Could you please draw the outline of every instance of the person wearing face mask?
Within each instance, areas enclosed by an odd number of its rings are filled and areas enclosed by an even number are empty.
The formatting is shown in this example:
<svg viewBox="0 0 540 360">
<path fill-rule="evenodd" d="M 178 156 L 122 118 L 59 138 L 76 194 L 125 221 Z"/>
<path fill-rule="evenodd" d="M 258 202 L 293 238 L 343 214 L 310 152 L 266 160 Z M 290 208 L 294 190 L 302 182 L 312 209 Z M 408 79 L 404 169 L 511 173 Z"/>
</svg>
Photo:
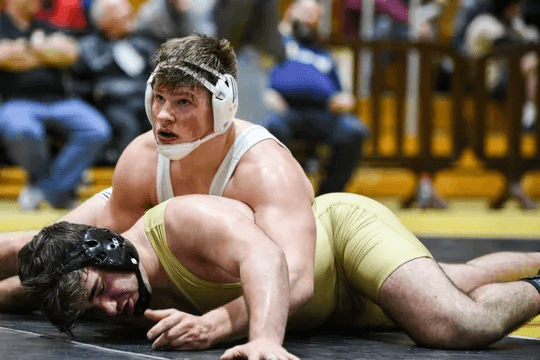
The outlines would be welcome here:
<svg viewBox="0 0 540 360">
<path fill-rule="evenodd" d="M 235 118 L 236 107 L 239 101 L 235 83 L 236 73 L 236 54 L 227 40 L 201 35 L 192 36 L 169 40 L 160 47 L 154 56 L 156 67 L 146 86 L 146 105 L 152 129 L 136 138 L 124 151 L 115 168 L 112 190 L 94 196 L 63 218 L 68 221 L 103 227 L 120 232 L 127 230 L 150 208 L 175 196 L 190 194 L 209 194 L 235 199 L 249 206 L 255 212 L 255 224 L 267 234 L 282 250 L 287 258 L 291 304 L 302 305 L 313 296 L 313 270 L 316 229 L 311 204 L 314 197 L 313 187 L 301 167 L 288 150 L 263 127 Z M 16 234 L 0 234 L 0 276 L 7 279 L 0 281 L 0 309 L 12 309 L 14 305 L 24 305 L 24 296 L 18 278 L 10 276 L 17 275 L 17 263 L 13 256 L 31 239 L 36 231 Z"/>
<path fill-rule="evenodd" d="M 273 110 L 264 126 L 287 146 L 293 139 L 321 141 L 331 146 L 331 155 L 326 175 L 319 186 L 318 194 L 343 191 L 354 171 L 361 156 L 362 144 L 370 135 L 370 129 L 354 114 L 355 98 L 351 93 L 344 91 L 339 80 L 338 71 L 330 51 L 322 46 L 318 37 L 318 28 L 322 14 L 322 6 L 314 0 L 298 0 L 293 3 L 286 13 L 280 27 L 286 51 L 286 60 L 274 67 L 270 74 L 270 88 L 266 96 L 269 107 Z"/>
</svg>

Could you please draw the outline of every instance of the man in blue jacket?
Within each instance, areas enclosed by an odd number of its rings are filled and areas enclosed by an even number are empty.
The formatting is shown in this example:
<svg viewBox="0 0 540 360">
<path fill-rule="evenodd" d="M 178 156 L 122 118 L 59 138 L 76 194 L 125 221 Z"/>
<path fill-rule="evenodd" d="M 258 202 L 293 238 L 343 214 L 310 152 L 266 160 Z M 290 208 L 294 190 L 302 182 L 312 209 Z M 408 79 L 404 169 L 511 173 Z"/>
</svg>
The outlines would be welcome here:
<svg viewBox="0 0 540 360">
<path fill-rule="evenodd" d="M 370 134 L 368 127 L 352 113 L 355 105 L 355 100 L 353 95 L 343 90 L 338 77 L 336 65 L 330 52 L 319 44 L 317 35 L 323 7 L 313 0 L 299 0 L 294 2 L 288 10 L 280 26 L 286 51 L 286 60 L 278 64 L 271 72 L 270 81 L 269 105 L 273 110 L 266 127 L 286 145 L 292 140 L 306 138 L 323 141 L 332 147 L 332 153 L 326 177 L 319 186 L 319 194 L 343 191 L 361 156 L 362 143 Z"/>
</svg>

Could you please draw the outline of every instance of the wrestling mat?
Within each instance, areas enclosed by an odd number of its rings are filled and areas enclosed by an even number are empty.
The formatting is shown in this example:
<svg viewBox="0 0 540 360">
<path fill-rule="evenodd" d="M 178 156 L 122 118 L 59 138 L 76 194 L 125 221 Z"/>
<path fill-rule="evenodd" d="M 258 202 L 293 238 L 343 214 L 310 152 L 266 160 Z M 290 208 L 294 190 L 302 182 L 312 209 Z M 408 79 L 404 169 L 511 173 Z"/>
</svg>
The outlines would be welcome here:
<svg viewBox="0 0 540 360">
<path fill-rule="evenodd" d="M 23 359 L 53 359 L 57 360 L 78 359 L 171 359 L 194 360 L 218 359 L 231 344 L 227 344 L 220 348 L 205 351 L 189 352 L 153 351 L 143 329 L 126 328 L 115 325 L 89 321 L 80 323 L 73 331 L 74 337 L 59 333 L 40 313 L 22 314 L 0 314 L 0 360 Z M 362 332 L 356 329 L 337 328 L 331 329 L 326 328 L 307 333 L 288 333 L 284 345 L 288 351 L 303 359 L 339 360 L 366 359 L 512 359 L 540 359 L 540 316 L 502 340 L 485 349 L 462 351 L 433 350 L 416 346 L 404 332 Z M 465 261 L 489 252 L 498 251 L 540 251 L 540 212 L 525 213 L 511 210 L 491 213 L 480 209 L 476 212 L 470 208 L 468 213 L 453 207 L 443 211 L 427 211 L 407 210 L 400 212 L 390 204 L 408 228 L 418 235 L 437 259 L 446 262 Z M 49 209 L 30 214 L 20 214 L 16 208 L 16 204 L 0 202 L 0 231 L 9 231 L 33 228 L 44 225 L 60 217 L 63 213 Z"/>
</svg>

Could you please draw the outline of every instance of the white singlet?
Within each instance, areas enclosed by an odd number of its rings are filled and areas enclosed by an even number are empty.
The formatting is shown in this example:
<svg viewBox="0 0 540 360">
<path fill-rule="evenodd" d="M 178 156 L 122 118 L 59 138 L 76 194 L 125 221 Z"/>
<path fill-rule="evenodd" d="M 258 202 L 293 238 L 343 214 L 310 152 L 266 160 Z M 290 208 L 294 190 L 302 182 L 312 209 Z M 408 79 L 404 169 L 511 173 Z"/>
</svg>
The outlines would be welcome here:
<svg viewBox="0 0 540 360">
<path fill-rule="evenodd" d="M 212 181 L 209 192 L 210 195 L 222 196 L 226 186 L 242 156 L 253 146 L 262 141 L 268 139 L 273 139 L 284 148 L 289 149 L 276 138 L 265 128 L 259 125 L 252 125 L 245 130 L 235 141 L 220 166 Z M 170 173 L 170 159 L 158 154 L 158 165 L 156 179 L 157 198 L 159 204 L 173 197 L 174 193 Z"/>
</svg>

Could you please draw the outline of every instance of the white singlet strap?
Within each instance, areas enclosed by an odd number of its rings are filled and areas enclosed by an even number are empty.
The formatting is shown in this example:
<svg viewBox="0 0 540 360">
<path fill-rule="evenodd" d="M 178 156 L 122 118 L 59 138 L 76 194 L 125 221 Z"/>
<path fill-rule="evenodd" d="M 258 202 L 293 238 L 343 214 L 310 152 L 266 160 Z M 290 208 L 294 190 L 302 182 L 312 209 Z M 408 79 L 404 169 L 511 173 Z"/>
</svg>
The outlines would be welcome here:
<svg viewBox="0 0 540 360">
<path fill-rule="evenodd" d="M 156 179 L 156 186 L 157 198 L 159 204 L 169 199 L 174 197 L 174 193 L 171 179 L 170 170 L 170 159 L 158 153 L 158 159 Z"/>
<path fill-rule="evenodd" d="M 222 196 L 225 189 L 237 165 L 241 158 L 251 147 L 264 140 L 269 139 L 273 139 L 284 148 L 288 150 L 287 147 L 276 138 L 265 128 L 259 125 L 252 125 L 243 132 L 236 140 L 224 159 L 211 184 L 209 194 L 212 195 Z"/>
<path fill-rule="evenodd" d="M 210 195 L 222 196 L 225 189 L 237 165 L 241 158 L 251 147 L 264 140 L 269 139 L 273 139 L 284 148 L 289 149 L 276 138 L 265 128 L 259 125 L 252 125 L 245 130 L 235 141 L 225 157 L 212 181 L 209 192 Z M 158 153 L 158 164 L 156 180 L 156 184 L 157 198 L 159 203 L 163 202 L 175 196 L 174 195 L 170 172 L 170 160 Z"/>
</svg>

